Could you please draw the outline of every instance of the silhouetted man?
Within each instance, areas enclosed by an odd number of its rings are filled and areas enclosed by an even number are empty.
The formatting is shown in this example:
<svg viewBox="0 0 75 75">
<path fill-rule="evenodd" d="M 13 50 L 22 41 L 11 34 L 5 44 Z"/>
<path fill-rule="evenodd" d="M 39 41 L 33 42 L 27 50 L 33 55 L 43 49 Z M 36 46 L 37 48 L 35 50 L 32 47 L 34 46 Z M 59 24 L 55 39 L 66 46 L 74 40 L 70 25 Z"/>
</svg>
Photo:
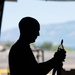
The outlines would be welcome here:
<svg viewBox="0 0 75 75">
<path fill-rule="evenodd" d="M 11 48 L 9 54 L 9 65 L 10 75 L 45 75 L 49 72 L 51 72 L 49 71 L 53 69 L 52 68 L 56 67 L 54 66 L 59 66 L 59 62 L 61 62 L 57 60 L 59 60 L 59 55 L 61 58 L 60 52 L 56 52 L 53 58 L 47 61 L 42 63 L 38 63 L 36 60 L 30 47 L 30 43 L 36 42 L 35 41 L 37 37 L 38 35 L 39 37 L 40 26 L 39 22 L 35 19 L 31 17 L 25 17 L 21 19 L 19 23 L 20 35 L 19 39 L 17 41 Z M 62 59 L 65 59 L 65 52 L 63 52 L 63 56 L 64 58 Z"/>
</svg>

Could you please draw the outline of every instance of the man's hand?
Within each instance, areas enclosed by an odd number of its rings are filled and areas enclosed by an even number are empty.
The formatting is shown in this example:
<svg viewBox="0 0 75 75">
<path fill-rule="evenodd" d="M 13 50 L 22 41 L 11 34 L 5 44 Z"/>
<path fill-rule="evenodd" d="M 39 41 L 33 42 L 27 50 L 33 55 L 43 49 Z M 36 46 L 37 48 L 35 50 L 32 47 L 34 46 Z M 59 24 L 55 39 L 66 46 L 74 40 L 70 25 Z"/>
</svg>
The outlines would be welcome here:
<svg viewBox="0 0 75 75">
<path fill-rule="evenodd" d="M 54 59 L 58 61 L 58 62 L 62 62 L 65 61 L 66 55 L 66 51 L 63 49 L 58 50 L 56 53 L 55 51 L 54 58 Z"/>
<path fill-rule="evenodd" d="M 63 61 L 65 61 L 66 56 L 66 52 L 63 47 L 63 49 L 60 48 L 60 51 L 59 49 L 56 53 L 55 51 L 54 57 L 55 63 L 52 75 L 56 75 L 55 74 L 57 70 L 57 75 L 61 75 L 61 70 L 63 65 Z"/>
</svg>

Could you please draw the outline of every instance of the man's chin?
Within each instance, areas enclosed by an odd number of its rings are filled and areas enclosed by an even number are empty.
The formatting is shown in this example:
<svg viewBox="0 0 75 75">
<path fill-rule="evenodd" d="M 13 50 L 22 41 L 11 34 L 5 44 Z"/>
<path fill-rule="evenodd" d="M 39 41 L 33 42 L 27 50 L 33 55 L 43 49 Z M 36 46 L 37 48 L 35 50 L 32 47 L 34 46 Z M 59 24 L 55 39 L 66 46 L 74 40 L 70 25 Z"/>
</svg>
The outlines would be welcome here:
<svg viewBox="0 0 75 75">
<path fill-rule="evenodd" d="M 32 43 L 36 42 L 34 41 L 36 40 L 32 41 Z"/>
<path fill-rule="evenodd" d="M 32 41 L 33 44 L 35 41 Z"/>
<path fill-rule="evenodd" d="M 36 39 L 33 39 L 32 41 L 31 39 L 31 43 L 34 43 Z"/>
</svg>

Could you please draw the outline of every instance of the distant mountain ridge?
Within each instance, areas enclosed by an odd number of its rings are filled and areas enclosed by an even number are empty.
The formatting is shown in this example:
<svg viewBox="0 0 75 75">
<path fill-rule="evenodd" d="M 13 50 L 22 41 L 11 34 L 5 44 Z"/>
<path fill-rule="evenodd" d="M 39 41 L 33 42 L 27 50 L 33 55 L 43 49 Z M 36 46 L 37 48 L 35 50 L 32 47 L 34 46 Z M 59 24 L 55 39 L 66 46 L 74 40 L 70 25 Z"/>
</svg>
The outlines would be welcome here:
<svg viewBox="0 0 75 75">
<path fill-rule="evenodd" d="M 17 40 L 19 36 L 19 32 L 18 28 L 13 28 L 10 30 L 8 30 L 1 33 L 1 41 L 5 42 L 12 41 L 12 42 Z"/>
<path fill-rule="evenodd" d="M 71 47 L 75 47 L 75 21 L 68 21 L 68 22 L 53 24 L 41 25 L 40 28 L 40 36 L 37 38 L 35 43 L 38 44 L 40 44 L 46 41 L 51 42 L 53 42 L 53 44 L 59 44 L 61 39 L 64 39 L 64 44 Z M 18 39 L 20 34 L 19 33 L 19 29 L 17 28 L 12 28 L 14 29 L 8 30 L 6 31 L 1 33 L 1 37 L 0 41 L 5 41 L 3 42 L 11 41 L 12 41 L 12 42 L 17 40 Z"/>
</svg>

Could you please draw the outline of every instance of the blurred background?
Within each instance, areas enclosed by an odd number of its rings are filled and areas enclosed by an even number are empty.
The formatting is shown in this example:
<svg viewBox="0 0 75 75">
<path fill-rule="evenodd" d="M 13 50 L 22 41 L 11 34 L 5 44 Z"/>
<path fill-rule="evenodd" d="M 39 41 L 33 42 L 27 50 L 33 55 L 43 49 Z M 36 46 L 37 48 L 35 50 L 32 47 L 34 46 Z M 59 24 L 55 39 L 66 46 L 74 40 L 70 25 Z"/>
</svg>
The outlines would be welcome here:
<svg viewBox="0 0 75 75">
<path fill-rule="evenodd" d="M 42 62 L 46 61 L 51 58 L 52 58 L 55 52 L 57 51 L 58 47 L 59 46 L 62 39 L 64 40 L 63 43 L 65 49 L 67 53 L 66 54 L 66 58 L 63 67 L 66 71 L 67 70 L 75 69 L 75 2 L 70 0 L 61 1 L 45 0 L 7 0 L 6 2 L 5 0 L 4 6 L 2 20 L 1 28 L 0 41 L 0 74 L 6 74 L 7 72 L 8 66 L 9 68 L 8 61 L 8 56 L 11 46 L 17 41 L 19 37 L 19 33 L 18 24 L 21 18 L 28 16 L 29 16 L 33 17 L 39 21 L 40 25 L 40 35 L 36 40 L 35 42 L 31 44 L 31 47 L 33 51 L 34 55 L 36 59 L 39 63 Z M 4 70 L 4 73 L 1 72 Z"/>
</svg>

